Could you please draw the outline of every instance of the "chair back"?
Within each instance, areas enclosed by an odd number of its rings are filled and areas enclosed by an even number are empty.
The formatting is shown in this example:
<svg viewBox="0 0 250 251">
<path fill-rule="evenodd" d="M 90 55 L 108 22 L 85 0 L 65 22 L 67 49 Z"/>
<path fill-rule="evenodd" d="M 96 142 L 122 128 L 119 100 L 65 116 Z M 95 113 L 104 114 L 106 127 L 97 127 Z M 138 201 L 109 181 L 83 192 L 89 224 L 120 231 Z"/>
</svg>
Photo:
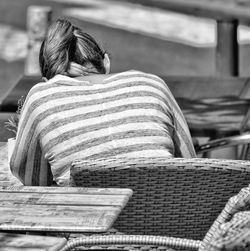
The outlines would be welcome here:
<svg viewBox="0 0 250 251">
<path fill-rule="evenodd" d="M 229 199 L 224 208 L 215 221 L 212 225 L 201 244 L 199 251 L 203 251 L 208 250 L 214 251 L 225 250 L 249 250 L 249 246 L 250 242 L 249 240 L 250 232 L 250 186 L 240 189 L 240 192 Z"/>
<path fill-rule="evenodd" d="M 165 158 L 131 158 L 129 159 L 123 158 L 107 159 L 88 159 L 76 161 L 72 164 L 71 173 L 71 184 L 75 186 L 96 187 L 124 187 L 133 189 L 134 192 L 132 197 L 115 223 L 114 227 L 120 231 L 129 234 L 148 234 L 169 236 L 202 240 L 219 213 L 220 213 L 229 198 L 238 192 L 242 187 L 247 186 L 250 180 L 250 163 L 246 161 L 211 159 L 187 159 L 175 158 L 171 159 Z"/>
</svg>

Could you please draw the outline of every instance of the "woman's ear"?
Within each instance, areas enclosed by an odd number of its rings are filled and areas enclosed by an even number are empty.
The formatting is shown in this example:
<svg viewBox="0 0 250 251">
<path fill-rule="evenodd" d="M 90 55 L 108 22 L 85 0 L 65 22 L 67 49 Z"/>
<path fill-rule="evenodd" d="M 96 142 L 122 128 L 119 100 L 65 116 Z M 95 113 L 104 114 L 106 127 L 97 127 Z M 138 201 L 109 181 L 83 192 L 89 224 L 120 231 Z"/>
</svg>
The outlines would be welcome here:
<svg viewBox="0 0 250 251">
<path fill-rule="evenodd" d="M 104 66 L 105 70 L 105 74 L 109 74 L 110 72 L 110 68 L 111 62 L 110 64 L 110 59 L 107 53 L 105 53 L 103 61 Z"/>
</svg>

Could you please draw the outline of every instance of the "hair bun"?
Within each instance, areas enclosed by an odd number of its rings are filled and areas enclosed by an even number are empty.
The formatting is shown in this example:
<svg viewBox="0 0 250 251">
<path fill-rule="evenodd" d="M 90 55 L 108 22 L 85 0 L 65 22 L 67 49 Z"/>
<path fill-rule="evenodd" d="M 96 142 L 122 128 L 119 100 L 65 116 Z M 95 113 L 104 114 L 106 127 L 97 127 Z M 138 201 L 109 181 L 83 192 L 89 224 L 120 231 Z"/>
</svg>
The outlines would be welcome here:
<svg viewBox="0 0 250 251">
<path fill-rule="evenodd" d="M 53 24 L 49 28 L 47 38 L 44 45 L 43 51 L 43 55 L 46 59 L 45 62 L 50 65 L 44 68 L 48 69 L 44 77 L 49 79 L 57 74 L 64 74 L 67 70 L 69 63 L 71 53 L 74 54 L 75 42 L 74 27 L 69 20 L 59 19 Z"/>
<path fill-rule="evenodd" d="M 79 28 L 74 26 L 69 20 L 63 19 L 59 19 L 51 25 L 48 30 L 47 36 L 42 44 L 39 58 L 42 75 L 48 79 L 52 78 L 57 74 L 69 74 L 70 63 L 73 62 L 79 65 L 83 66 L 87 65 L 91 65 L 95 68 L 97 72 L 101 73 L 105 73 L 105 68 L 103 62 L 104 56 L 104 52 L 95 40 L 89 34 L 85 33 Z"/>
</svg>

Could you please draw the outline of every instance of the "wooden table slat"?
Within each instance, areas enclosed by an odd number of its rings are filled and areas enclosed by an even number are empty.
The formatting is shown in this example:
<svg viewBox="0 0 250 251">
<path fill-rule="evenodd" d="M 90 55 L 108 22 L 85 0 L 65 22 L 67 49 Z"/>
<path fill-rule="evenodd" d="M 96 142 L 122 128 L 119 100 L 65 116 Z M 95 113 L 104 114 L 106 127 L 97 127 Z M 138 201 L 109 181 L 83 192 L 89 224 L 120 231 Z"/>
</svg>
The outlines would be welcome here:
<svg viewBox="0 0 250 251">
<path fill-rule="evenodd" d="M 82 206 L 84 207 L 76 206 L 46 205 L 18 204 L 1 202 L 0 211 L 0 230 L 30 231 L 41 231 L 74 232 L 105 232 L 111 227 L 121 210 L 119 207 L 111 206 Z"/>
<path fill-rule="evenodd" d="M 59 186 L 51 187 L 46 187 L 38 186 L 40 187 L 34 186 L 12 186 L 8 187 L 0 186 L 0 193 L 8 191 L 9 192 L 20 192 L 35 193 L 33 192 L 39 193 L 43 193 L 48 194 L 46 193 L 67 194 L 76 194 L 74 193 L 81 194 L 88 194 L 95 195 L 93 194 L 101 195 L 99 194 L 108 195 L 126 195 L 131 196 L 133 192 L 132 191 L 131 189 L 125 189 L 127 188 L 122 189 L 116 188 L 95 188 L 75 187 L 57 187 Z"/>
<path fill-rule="evenodd" d="M 1 202 L 7 202 L 5 201 L 11 202 L 17 204 L 24 203 L 22 204 L 27 204 L 44 205 L 42 204 L 51 205 L 78 205 L 80 206 L 89 205 L 116 206 L 120 207 L 121 205 L 125 205 L 128 200 L 129 196 L 110 194 L 112 195 L 100 194 L 80 194 L 74 193 L 76 194 L 52 193 L 22 193 L 21 197 L 19 192 L 9 192 L 0 192 L 0 198 Z"/>
<path fill-rule="evenodd" d="M 0 233 L 0 250 L 3 251 L 55 251 L 59 251 L 67 243 L 66 239 L 62 238 L 46 236 L 32 235 L 19 234 L 7 233 Z"/>
</svg>

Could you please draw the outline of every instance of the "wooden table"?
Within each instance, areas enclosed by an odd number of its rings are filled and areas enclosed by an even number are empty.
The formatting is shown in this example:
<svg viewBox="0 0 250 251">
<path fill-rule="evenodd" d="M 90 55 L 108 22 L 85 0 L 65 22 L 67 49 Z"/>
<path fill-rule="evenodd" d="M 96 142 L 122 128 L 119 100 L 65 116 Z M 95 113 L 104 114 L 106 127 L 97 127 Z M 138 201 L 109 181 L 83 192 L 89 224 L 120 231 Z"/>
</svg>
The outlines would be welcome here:
<svg viewBox="0 0 250 251">
<path fill-rule="evenodd" d="M 61 248 L 65 246 L 67 242 L 65 238 L 53 237 L 46 236 L 30 235 L 7 233 L 1 233 L 0 231 L 0 250 L 3 251 L 57 251 L 61 250 Z"/>
<path fill-rule="evenodd" d="M 7 143 L 0 142 L 0 230 L 31 231 L 43 231 L 48 232 L 52 231 L 61 232 L 106 232 L 112 225 L 128 201 L 132 194 L 132 190 L 118 188 L 106 189 L 71 187 L 36 187 L 22 186 L 20 182 L 11 174 L 7 160 Z"/>
<path fill-rule="evenodd" d="M 106 188 L 61 187 L 44 187 L 15 186 L 11 187 L 0 187 L 0 230 L 24 231 L 65 232 L 73 233 L 74 232 L 106 232 L 113 224 L 132 194 L 132 190 L 115 188 L 110 189 Z"/>
<path fill-rule="evenodd" d="M 237 31 L 238 25 L 240 23 L 250 25 L 250 0 L 125 0 L 129 2 L 136 3 L 148 6 L 182 13 L 207 18 L 215 19 L 217 23 L 217 36 L 216 59 L 216 67 L 218 75 L 231 75 L 235 76 L 239 75 L 239 55 Z"/>
</svg>

